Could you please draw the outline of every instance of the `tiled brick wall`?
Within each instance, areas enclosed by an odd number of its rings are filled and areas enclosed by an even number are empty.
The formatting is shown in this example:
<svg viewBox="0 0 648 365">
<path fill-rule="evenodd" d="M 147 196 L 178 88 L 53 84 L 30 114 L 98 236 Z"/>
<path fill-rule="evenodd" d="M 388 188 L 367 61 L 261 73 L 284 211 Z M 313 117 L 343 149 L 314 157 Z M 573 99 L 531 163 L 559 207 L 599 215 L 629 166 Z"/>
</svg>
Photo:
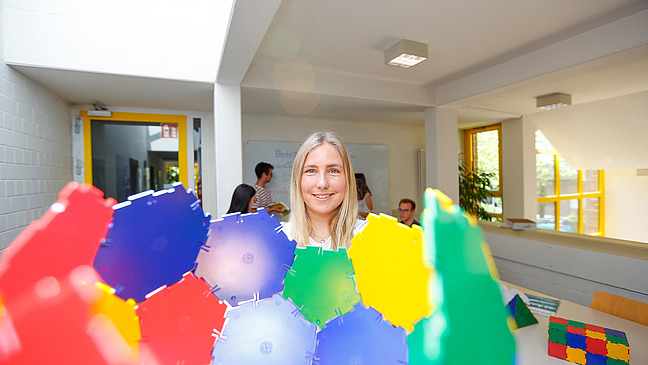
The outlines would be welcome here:
<svg viewBox="0 0 648 365">
<path fill-rule="evenodd" d="M 25 76 L 5 64 L 0 56 L 0 135 L 0 252 L 4 250 L 31 221 L 38 219 L 57 198 L 58 193 L 72 178 L 71 133 L 69 107 L 63 100 Z"/>
</svg>

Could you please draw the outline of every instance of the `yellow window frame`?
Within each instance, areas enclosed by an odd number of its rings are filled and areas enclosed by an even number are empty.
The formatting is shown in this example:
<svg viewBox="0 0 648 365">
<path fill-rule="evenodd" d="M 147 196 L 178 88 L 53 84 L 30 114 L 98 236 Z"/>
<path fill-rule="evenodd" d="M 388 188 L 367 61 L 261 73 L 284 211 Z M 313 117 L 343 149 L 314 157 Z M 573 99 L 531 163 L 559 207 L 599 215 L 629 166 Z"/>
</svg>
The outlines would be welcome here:
<svg viewBox="0 0 648 365">
<path fill-rule="evenodd" d="M 89 184 L 93 184 L 92 157 L 91 120 L 120 122 L 145 123 L 174 123 L 178 125 L 178 135 L 179 141 L 178 150 L 178 166 L 180 170 L 180 180 L 183 184 L 185 188 L 189 186 L 187 156 L 186 123 L 186 115 L 158 114 L 120 112 L 112 112 L 111 117 L 103 117 L 89 116 L 87 110 L 80 110 L 80 115 L 83 119 L 84 141 L 84 155 L 85 177 L 85 183 Z"/>
<path fill-rule="evenodd" d="M 599 208 L 598 221 L 599 232 L 588 234 L 594 236 L 604 236 L 604 190 L 604 170 L 598 170 L 598 182 L 599 180 L 598 192 L 587 193 L 583 193 L 583 170 L 578 170 L 578 192 L 570 194 L 560 194 L 560 178 L 559 155 L 557 152 L 545 151 L 540 151 L 536 150 L 536 154 L 540 154 L 553 155 L 554 159 L 554 195 L 545 197 L 538 197 L 538 203 L 554 203 L 555 230 L 559 232 L 559 227 L 558 220 L 560 216 L 560 202 L 570 200 L 578 199 L 579 204 L 578 215 L 578 233 L 582 235 L 584 231 L 583 214 L 583 199 L 590 198 L 599 198 Z"/>
<path fill-rule="evenodd" d="M 464 161 L 471 172 L 475 166 L 474 154 L 476 151 L 473 142 L 473 136 L 481 132 L 485 132 L 494 130 L 498 130 L 498 153 L 499 175 L 499 190 L 492 190 L 493 197 L 502 198 L 502 213 L 504 210 L 503 189 L 502 153 L 502 138 L 501 123 L 492 125 L 468 129 L 464 130 Z M 503 220 L 503 214 L 489 213 L 494 217 Z"/>
</svg>

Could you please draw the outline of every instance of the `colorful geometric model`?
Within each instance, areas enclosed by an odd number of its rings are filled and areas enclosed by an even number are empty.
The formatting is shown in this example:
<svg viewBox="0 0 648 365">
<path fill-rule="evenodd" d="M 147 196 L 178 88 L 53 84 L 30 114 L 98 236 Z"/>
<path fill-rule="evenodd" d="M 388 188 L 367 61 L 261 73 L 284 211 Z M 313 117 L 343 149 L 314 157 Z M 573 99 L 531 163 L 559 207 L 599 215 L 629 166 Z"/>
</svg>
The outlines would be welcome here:
<svg viewBox="0 0 648 365">
<path fill-rule="evenodd" d="M 397 326 L 401 326 L 411 332 L 416 322 L 432 313 L 432 307 L 428 295 L 428 288 L 432 270 L 423 263 L 422 251 L 423 239 L 422 229 L 418 226 L 411 228 L 397 222 L 397 219 L 383 214 L 370 214 L 368 218 L 369 222 L 365 229 L 353 238 L 351 247 L 348 251 L 355 273 L 355 280 L 364 305 L 372 307 L 382 313 L 388 321 Z"/>
<path fill-rule="evenodd" d="M 355 283 L 353 279 L 354 272 L 352 264 L 345 249 L 341 247 L 338 251 L 324 250 L 318 247 L 311 246 L 303 248 L 296 248 L 295 253 L 295 258 L 292 268 L 285 277 L 283 296 L 292 300 L 300 309 L 303 316 L 321 328 L 325 327 L 327 322 L 331 319 L 349 312 L 361 299 L 357 292 Z"/>
<path fill-rule="evenodd" d="M 215 338 L 222 332 L 225 320 L 225 313 L 227 306 L 219 301 L 211 292 L 211 288 L 204 280 L 196 278 L 192 273 L 186 273 L 181 280 L 170 286 L 157 291 L 138 306 L 137 313 L 141 320 L 142 339 L 140 345 L 140 358 L 143 364 L 209 364 L 212 360 L 210 355 L 214 345 Z"/>
<path fill-rule="evenodd" d="M 145 301 L 146 295 L 162 286 L 169 286 L 182 278 L 184 274 L 194 268 L 196 259 L 207 234 L 210 216 L 204 214 L 195 195 L 182 187 L 181 183 L 176 183 L 169 189 L 157 192 L 149 191 L 130 196 L 127 201 L 114 206 L 114 217 L 105 240 L 98 252 L 93 265 L 108 285 L 114 288 L 117 295 L 125 299 L 132 298 L 137 302 Z"/>
<path fill-rule="evenodd" d="M 549 321 L 548 332 L 548 355 L 575 363 L 585 365 L 629 365 L 629 343 L 624 332 L 610 329 L 552 316 Z"/>
<path fill-rule="evenodd" d="M 407 364 L 407 357 L 408 349 L 406 343 L 406 333 L 402 327 L 395 327 L 390 323 L 384 320 L 382 314 L 372 308 L 368 308 L 359 302 L 350 312 L 329 322 L 326 327 L 317 334 L 318 343 L 316 352 L 317 364 L 322 365 L 355 364 Z"/>
<path fill-rule="evenodd" d="M 435 312 L 408 336 L 411 364 L 433 364 L 456 365 L 463 364 L 502 365 L 515 363 L 515 341 L 507 322 L 508 313 L 502 302 L 502 298 L 497 282 L 497 275 L 490 251 L 475 220 L 453 205 L 450 199 L 437 190 L 427 189 L 425 193 L 425 209 L 422 217 L 425 238 L 424 259 L 429 267 L 436 267 L 436 279 L 432 281 L 431 298 L 435 303 Z M 474 310 L 477 302 L 480 310 Z"/>
<path fill-rule="evenodd" d="M 210 224 L 193 193 L 177 185 L 165 191 L 140 193 L 117 205 L 95 188 L 71 183 L 61 192 L 59 201 L 38 221 L 29 226 L 3 254 L 0 263 L 0 364 L 105 364 L 109 365 L 214 364 L 299 364 L 310 365 L 343 364 L 512 364 L 514 344 L 497 284 L 491 257 L 478 228 L 439 192 L 426 191 L 426 206 L 422 228 L 407 228 L 390 217 L 370 215 L 366 229 L 354 239 L 348 255 L 346 250 L 331 251 L 313 247 L 299 248 L 286 237 L 276 219 L 265 212 L 229 215 Z M 619 343 L 614 342 L 606 354 L 618 357 Z M 615 332 L 605 333 L 614 341 Z M 407 337 L 404 327 L 413 330 Z M 479 311 L 473 310 L 478 299 Z"/>
<path fill-rule="evenodd" d="M 210 223 L 210 233 L 203 249 L 198 255 L 195 275 L 202 278 L 213 288 L 214 293 L 219 299 L 227 301 L 231 306 L 236 306 L 242 301 L 266 299 L 283 290 L 283 281 L 293 262 L 296 243 L 288 239 L 283 232 L 276 232 L 281 226 L 276 218 L 261 208 L 257 214 L 229 214 Z"/>
<path fill-rule="evenodd" d="M 314 357 L 316 346 L 316 335 L 317 327 L 312 323 L 308 321 L 299 313 L 299 309 L 289 300 L 278 294 L 274 294 L 272 298 L 259 301 L 251 301 L 229 311 L 227 315 L 228 321 L 222 336 L 215 345 L 213 352 L 213 365 L 282 365 L 286 364 L 297 365 L 310 365 Z"/>
<path fill-rule="evenodd" d="M 509 311 L 513 317 L 515 324 L 516 328 L 520 328 L 535 324 L 539 322 L 525 303 L 520 296 L 516 294 L 514 298 L 511 299 L 507 305 Z"/>
</svg>

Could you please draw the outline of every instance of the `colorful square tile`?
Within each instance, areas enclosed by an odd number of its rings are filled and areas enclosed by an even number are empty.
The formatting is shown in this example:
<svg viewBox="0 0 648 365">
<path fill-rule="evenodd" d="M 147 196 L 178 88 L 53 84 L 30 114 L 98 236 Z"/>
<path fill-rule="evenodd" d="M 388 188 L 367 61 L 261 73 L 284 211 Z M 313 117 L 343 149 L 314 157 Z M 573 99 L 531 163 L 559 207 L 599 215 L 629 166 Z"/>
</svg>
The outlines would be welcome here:
<svg viewBox="0 0 648 365">
<path fill-rule="evenodd" d="M 611 343 L 607 342 L 607 356 L 611 358 L 625 361 L 629 361 L 629 347 L 624 345 Z"/>
<path fill-rule="evenodd" d="M 584 329 L 585 328 L 585 324 L 581 322 L 571 320 L 567 320 L 567 324 L 568 326 L 579 327 Z"/>
<path fill-rule="evenodd" d="M 622 338 L 627 339 L 626 335 L 624 332 L 612 329 L 606 328 L 605 327 L 605 332 L 609 337 L 609 335 Z"/>
<path fill-rule="evenodd" d="M 586 358 L 586 365 L 606 365 L 606 363 L 607 357 L 603 355 L 595 354 L 587 352 L 585 356 Z"/>
<path fill-rule="evenodd" d="M 627 346 L 629 345 L 627 339 L 625 338 L 609 335 L 606 335 L 607 339 L 608 342 L 617 344 L 621 344 Z"/>
<path fill-rule="evenodd" d="M 586 349 L 586 336 L 578 334 L 568 332 L 566 333 L 567 341 L 567 346 L 573 348 L 584 350 Z"/>
<path fill-rule="evenodd" d="M 548 345 L 548 354 L 553 357 L 556 357 L 562 359 L 566 359 L 567 357 L 566 348 L 568 348 L 564 345 L 551 342 L 549 342 Z"/>
<path fill-rule="evenodd" d="M 588 330 L 586 330 L 586 336 L 590 338 L 599 339 L 605 341 L 607 341 L 607 337 L 605 333 L 603 332 Z"/>
<path fill-rule="evenodd" d="M 592 338 L 587 336 L 586 341 L 586 346 L 587 344 L 586 351 L 589 353 L 596 354 L 604 356 L 607 356 L 607 341 L 600 339 Z"/>
<path fill-rule="evenodd" d="M 580 349 L 574 348 L 568 346 L 566 350 L 567 356 L 566 360 L 577 364 L 584 365 L 586 364 L 586 353 L 585 351 Z"/>
<path fill-rule="evenodd" d="M 578 364 L 585 365 L 629 365 L 629 346 L 627 338 L 624 332 L 553 316 L 550 318 L 548 326 L 548 355 Z"/>
<path fill-rule="evenodd" d="M 553 316 L 551 317 L 550 318 L 550 323 L 556 323 L 560 324 L 567 325 L 567 320 L 563 318 Z"/>
<path fill-rule="evenodd" d="M 585 336 L 586 334 L 586 330 L 585 328 L 570 326 L 572 325 L 567 325 L 567 331 L 571 333 L 578 334 Z"/>
</svg>

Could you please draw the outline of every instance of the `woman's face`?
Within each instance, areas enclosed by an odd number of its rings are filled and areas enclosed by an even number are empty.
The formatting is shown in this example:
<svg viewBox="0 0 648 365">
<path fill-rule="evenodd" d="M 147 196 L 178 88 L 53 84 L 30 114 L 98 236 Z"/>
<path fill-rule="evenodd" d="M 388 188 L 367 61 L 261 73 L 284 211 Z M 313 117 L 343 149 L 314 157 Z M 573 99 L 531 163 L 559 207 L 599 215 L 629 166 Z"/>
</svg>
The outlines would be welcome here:
<svg viewBox="0 0 648 365">
<path fill-rule="evenodd" d="M 306 157 L 302 171 L 301 186 L 301 191 L 306 207 L 307 212 L 310 216 L 317 215 L 326 217 L 330 217 L 340 205 L 344 199 L 346 188 L 346 178 L 342 159 L 339 153 L 335 147 L 329 144 L 323 144 L 310 151 Z"/>
<path fill-rule="evenodd" d="M 252 207 L 254 204 L 255 199 L 256 195 L 255 193 L 250 199 L 250 201 L 248 205 L 248 212 L 252 212 Z"/>
</svg>

